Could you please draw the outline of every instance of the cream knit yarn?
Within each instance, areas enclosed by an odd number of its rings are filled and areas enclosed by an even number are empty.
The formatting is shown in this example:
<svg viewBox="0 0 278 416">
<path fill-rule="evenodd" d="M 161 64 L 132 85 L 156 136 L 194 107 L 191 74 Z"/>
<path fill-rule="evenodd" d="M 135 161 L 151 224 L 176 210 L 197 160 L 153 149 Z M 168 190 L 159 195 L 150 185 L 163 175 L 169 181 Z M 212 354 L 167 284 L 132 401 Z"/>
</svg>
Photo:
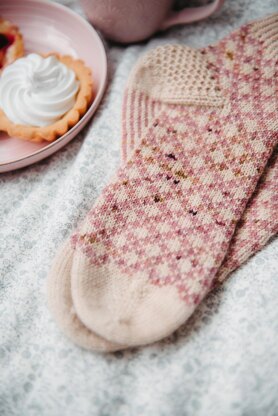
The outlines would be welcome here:
<svg viewBox="0 0 278 416">
<path fill-rule="evenodd" d="M 47 287 L 48 305 L 50 310 L 58 325 L 66 336 L 81 347 L 88 349 L 92 349 L 99 352 L 106 351 L 113 351 L 123 349 L 123 346 L 114 344 L 98 336 L 88 329 L 79 319 L 74 309 L 71 293 L 71 270 L 73 254 L 73 249 L 68 239 L 63 245 L 58 252 L 50 272 L 48 276 Z"/>
</svg>

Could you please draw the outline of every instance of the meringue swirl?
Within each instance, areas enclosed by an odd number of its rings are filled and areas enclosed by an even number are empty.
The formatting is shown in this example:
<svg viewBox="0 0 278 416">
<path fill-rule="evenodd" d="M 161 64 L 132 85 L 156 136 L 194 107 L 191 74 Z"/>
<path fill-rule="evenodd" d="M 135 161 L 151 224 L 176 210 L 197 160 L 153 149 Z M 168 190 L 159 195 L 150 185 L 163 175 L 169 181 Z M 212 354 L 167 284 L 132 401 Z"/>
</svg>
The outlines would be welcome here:
<svg viewBox="0 0 278 416">
<path fill-rule="evenodd" d="M 58 120 L 74 106 L 77 93 L 79 89 L 79 83 L 74 72 L 54 56 L 50 56 L 45 58 L 37 54 L 32 53 L 25 57 L 18 59 L 12 64 L 6 67 L 2 73 L 0 80 L 0 107 L 8 118 L 15 124 L 25 125 L 29 125 L 37 127 L 42 127 L 50 125 L 54 123 Z"/>
</svg>

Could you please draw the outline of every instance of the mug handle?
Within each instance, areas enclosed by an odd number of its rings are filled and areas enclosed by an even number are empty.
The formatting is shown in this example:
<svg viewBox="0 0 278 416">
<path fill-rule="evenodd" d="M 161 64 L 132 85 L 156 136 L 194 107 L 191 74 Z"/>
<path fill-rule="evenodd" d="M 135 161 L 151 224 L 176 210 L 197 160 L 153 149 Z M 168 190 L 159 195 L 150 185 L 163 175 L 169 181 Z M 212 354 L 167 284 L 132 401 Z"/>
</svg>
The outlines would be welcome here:
<svg viewBox="0 0 278 416">
<path fill-rule="evenodd" d="M 223 6 L 224 0 L 214 0 L 213 2 L 203 6 L 190 8 L 186 8 L 180 11 L 172 11 L 170 14 L 162 24 L 160 28 L 162 31 L 174 25 L 186 23 L 190 23 L 198 21 L 206 18 L 217 11 Z"/>
</svg>

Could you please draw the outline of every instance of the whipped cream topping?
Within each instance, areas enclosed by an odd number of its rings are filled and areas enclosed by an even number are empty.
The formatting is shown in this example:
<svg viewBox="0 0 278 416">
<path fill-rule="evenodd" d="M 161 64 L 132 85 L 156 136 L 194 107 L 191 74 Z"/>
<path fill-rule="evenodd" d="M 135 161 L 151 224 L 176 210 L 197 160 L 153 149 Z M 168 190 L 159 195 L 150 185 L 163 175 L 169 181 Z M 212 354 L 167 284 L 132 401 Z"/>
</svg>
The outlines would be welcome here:
<svg viewBox="0 0 278 416">
<path fill-rule="evenodd" d="M 33 53 L 17 60 L 3 70 L 0 80 L 0 107 L 8 118 L 15 124 L 26 125 L 41 127 L 50 125 L 59 119 L 73 107 L 75 103 L 75 99 L 79 88 L 79 82 L 76 78 L 74 71 L 61 62 L 54 56 L 50 56 L 46 58 Z"/>
</svg>

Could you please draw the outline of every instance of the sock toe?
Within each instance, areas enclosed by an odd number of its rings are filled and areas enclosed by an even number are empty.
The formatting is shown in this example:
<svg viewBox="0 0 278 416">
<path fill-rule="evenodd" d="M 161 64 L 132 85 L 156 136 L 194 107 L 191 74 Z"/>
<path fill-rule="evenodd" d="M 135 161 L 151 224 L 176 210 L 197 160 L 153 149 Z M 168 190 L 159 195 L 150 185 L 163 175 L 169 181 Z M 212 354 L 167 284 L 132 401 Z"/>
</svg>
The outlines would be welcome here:
<svg viewBox="0 0 278 416">
<path fill-rule="evenodd" d="M 179 297 L 176 288 L 169 286 L 156 286 L 149 282 L 142 273 L 130 276 L 112 266 L 105 265 L 101 266 L 93 266 L 88 258 L 80 253 L 76 253 L 73 260 L 72 275 L 72 294 L 74 306 L 81 321 L 91 330 L 110 341 L 131 346 L 145 345 L 159 340 L 169 335 L 179 327 L 192 313 L 195 307 L 186 305 Z"/>
<path fill-rule="evenodd" d="M 73 250 L 69 241 L 67 241 L 61 248 L 56 257 L 48 277 L 47 284 L 47 297 L 49 309 L 51 313 L 62 332 L 76 344 L 84 348 L 99 351 L 116 351 L 124 348 L 123 346 L 114 344 L 98 336 L 88 329 L 79 319 L 75 312 L 72 301 L 70 280 L 73 254 Z"/>
</svg>

